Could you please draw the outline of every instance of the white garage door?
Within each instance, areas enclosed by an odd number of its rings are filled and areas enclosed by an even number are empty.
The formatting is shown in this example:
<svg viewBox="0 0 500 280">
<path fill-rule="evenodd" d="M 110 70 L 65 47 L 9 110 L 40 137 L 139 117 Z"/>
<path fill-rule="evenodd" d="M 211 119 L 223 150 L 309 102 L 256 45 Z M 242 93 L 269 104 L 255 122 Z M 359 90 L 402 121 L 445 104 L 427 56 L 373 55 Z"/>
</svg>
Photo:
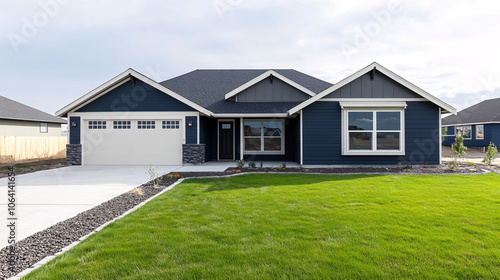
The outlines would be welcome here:
<svg viewBox="0 0 500 280">
<path fill-rule="evenodd" d="M 183 132 L 181 120 L 170 119 L 170 120 L 84 120 L 82 153 L 83 159 L 83 164 L 102 164 L 125 165 L 182 165 L 182 146 Z"/>
</svg>

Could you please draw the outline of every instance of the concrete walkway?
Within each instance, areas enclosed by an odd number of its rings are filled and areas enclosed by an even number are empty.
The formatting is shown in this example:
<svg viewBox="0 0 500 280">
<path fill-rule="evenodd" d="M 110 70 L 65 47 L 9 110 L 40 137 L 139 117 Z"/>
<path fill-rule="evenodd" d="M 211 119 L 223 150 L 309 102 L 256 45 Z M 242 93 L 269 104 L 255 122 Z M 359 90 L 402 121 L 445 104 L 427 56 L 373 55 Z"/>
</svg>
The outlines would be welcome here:
<svg viewBox="0 0 500 280">
<path fill-rule="evenodd" d="M 17 227 L 16 240 L 19 241 L 37 232 L 45 229 L 61 221 L 65 220 L 94 207 L 134 188 L 150 180 L 145 166 L 71 166 L 55 169 L 42 171 L 16 176 L 16 204 L 15 208 L 17 220 Z M 0 183 L 0 218 L 1 222 L 0 233 L 0 249 L 8 245 L 7 210 L 7 187 L 8 183 L 7 178 L 1 178 Z M 159 166 L 154 168 L 160 176 L 180 168 L 180 166 Z"/>
</svg>

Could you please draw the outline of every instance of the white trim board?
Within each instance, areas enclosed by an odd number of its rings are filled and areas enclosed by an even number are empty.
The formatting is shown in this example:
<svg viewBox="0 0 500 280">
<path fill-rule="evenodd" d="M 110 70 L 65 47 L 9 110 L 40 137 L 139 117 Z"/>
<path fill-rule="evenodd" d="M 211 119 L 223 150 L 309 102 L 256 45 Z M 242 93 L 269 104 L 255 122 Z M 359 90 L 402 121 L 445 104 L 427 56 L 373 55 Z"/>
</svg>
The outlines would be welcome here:
<svg viewBox="0 0 500 280">
<path fill-rule="evenodd" d="M 353 81 L 372 70 L 375 69 L 409 89 L 442 108 L 446 111 L 456 115 L 457 113 L 457 109 L 416 86 L 389 70 L 384 67 L 376 62 L 373 63 L 347 77 L 320 93 L 301 103 L 288 111 L 289 115 L 295 114 L 302 109 L 319 100 L 329 94 Z"/>
<path fill-rule="evenodd" d="M 293 87 L 307 94 L 312 97 L 316 95 L 315 93 L 299 84 L 289 79 L 284 76 L 273 70 L 269 70 L 264 73 L 260 75 L 240 86 L 236 88 L 225 94 L 225 98 L 226 100 L 238 94 L 242 91 L 256 84 L 272 75 L 273 76 L 279 79 Z"/>
<path fill-rule="evenodd" d="M 476 125 L 493 124 L 500 124 L 500 122 L 478 122 L 474 123 L 463 123 L 453 124 L 445 125 L 441 125 L 441 127 L 460 126 L 472 125 Z"/>
<path fill-rule="evenodd" d="M 68 112 L 76 110 L 80 106 L 86 102 L 93 100 L 105 94 L 115 87 L 116 84 L 123 83 L 129 80 L 133 77 L 144 82 L 150 86 L 189 106 L 202 113 L 208 116 L 214 115 L 213 113 L 180 95 L 165 87 L 142 74 L 130 68 L 93 90 L 56 112 L 56 116 L 62 116 L 68 113 Z"/>
</svg>

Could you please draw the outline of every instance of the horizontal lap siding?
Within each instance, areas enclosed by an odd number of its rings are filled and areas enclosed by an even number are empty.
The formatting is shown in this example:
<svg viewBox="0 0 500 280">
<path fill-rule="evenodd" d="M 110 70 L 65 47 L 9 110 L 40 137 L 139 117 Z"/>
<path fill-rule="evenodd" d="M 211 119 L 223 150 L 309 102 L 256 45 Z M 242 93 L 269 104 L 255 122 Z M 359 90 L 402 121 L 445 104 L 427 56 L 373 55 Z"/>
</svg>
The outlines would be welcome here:
<svg viewBox="0 0 500 280">
<path fill-rule="evenodd" d="M 338 102 L 317 102 L 306 107 L 303 111 L 304 164 L 309 165 L 393 165 L 400 162 L 404 164 L 439 164 L 439 108 L 430 102 L 407 102 L 407 107 L 405 111 L 405 130 L 406 134 L 405 143 L 406 147 L 404 156 L 342 156 L 341 151 L 342 147 L 341 142 L 341 109 Z"/>
<path fill-rule="evenodd" d="M 490 123 L 489 128 L 491 135 L 491 142 L 495 144 L 498 148 L 500 145 L 500 124 L 491 124 Z M 486 126 L 485 129 L 486 131 Z M 489 145 L 489 142 L 488 143 Z"/>
<path fill-rule="evenodd" d="M 197 144 L 198 141 L 197 136 L 198 133 L 197 128 L 197 117 L 193 116 L 186 116 L 185 119 L 185 135 L 186 139 L 185 143 L 188 144 Z M 191 122 L 192 126 L 188 126 L 189 122 Z"/>
<path fill-rule="evenodd" d="M 70 117 L 69 124 L 69 139 L 70 143 L 68 144 L 81 144 L 81 130 L 80 117 Z M 74 123 L 75 125 L 73 126 L 72 124 Z"/>
</svg>

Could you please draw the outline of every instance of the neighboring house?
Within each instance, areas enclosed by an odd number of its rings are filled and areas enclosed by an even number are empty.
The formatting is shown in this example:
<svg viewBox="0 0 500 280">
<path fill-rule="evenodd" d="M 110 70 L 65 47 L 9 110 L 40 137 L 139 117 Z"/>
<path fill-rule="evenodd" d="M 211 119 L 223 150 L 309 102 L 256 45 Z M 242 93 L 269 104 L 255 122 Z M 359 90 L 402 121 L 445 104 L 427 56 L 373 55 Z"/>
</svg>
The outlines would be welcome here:
<svg viewBox="0 0 500 280">
<path fill-rule="evenodd" d="M 377 63 L 373 63 L 334 85 L 294 70 L 198 70 L 158 83 L 131 69 L 124 72 L 58 111 L 57 116 L 69 118 L 68 161 L 73 164 L 151 164 L 177 165 L 221 160 L 270 161 L 295 161 L 305 166 L 324 165 L 341 166 L 415 164 L 440 164 L 441 113 L 457 113 L 454 108 L 405 80 Z"/>
<path fill-rule="evenodd" d="M 31 107 L 20 103 L 2 96 L 0 96 L 0 136 L 61 136 L 61 124 L 65 124 L 67 121 Z"/>
<path fill-rule="evenodd" d="M 500 98 L 485 100 L 461 111 L 456 115 L 448 116 L 442 119 L 443 131 L 443 145 L 449 146 L 455 142 L 455 138 L 459 131 L 464 136 L 464 145 L 471 147 L 487 147 L 491 141 L 498 147 L 500 144 Z"/>
</svg>

